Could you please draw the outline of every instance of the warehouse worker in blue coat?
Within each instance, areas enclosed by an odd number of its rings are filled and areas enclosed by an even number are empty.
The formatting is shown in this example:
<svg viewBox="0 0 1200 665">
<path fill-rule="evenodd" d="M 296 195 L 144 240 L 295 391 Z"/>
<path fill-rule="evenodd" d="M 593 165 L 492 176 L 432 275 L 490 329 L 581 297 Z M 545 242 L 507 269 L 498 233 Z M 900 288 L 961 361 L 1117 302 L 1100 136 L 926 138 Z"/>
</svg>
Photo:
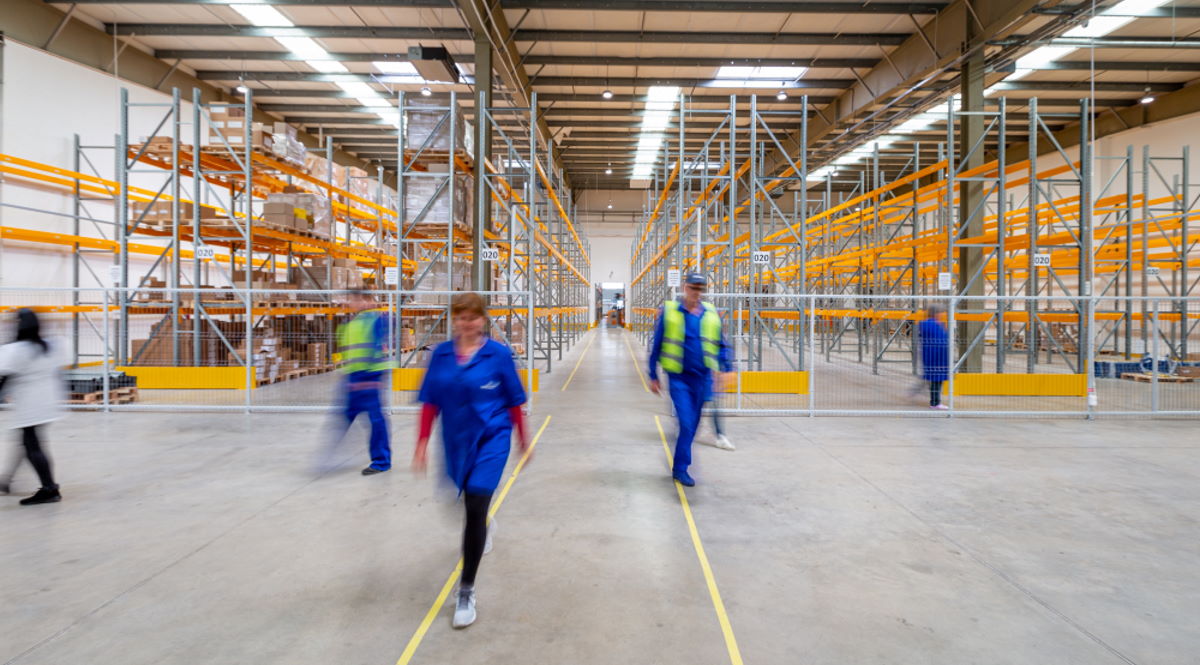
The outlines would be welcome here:
<svg viewBox="0 0 1200 665">
<path fill-rule="evenodd" d="M 930 395 L 930 408 L 934 410 L 948 410 L 947 406 L 941 403 L 941 393 L 943 382 L 949 379 L 949 340 L 948 331 L 941 321 L 942 309 L 939 305 L 932 304 L 927 308 L 925 319 L 918 324 L 918 332 L 922 361 L 923 378 L 929 383 Z"/>
<path fill-rule="evenodd" d="M 703 405 L 712 392 L 723 389 L 724 373 L 731 371 L 730 353 L 722 334 L 722 322 L 714 306 L 701 300 L 709 284 L 703 273 L 693 272 L 686 275 L 683 298 L 665 303 L 658 316 L 649 358 L 650 389 L 660 395 L 661 387 L 658 376 L 659 364 L 669 377 L 668 387 L 678 423 L 678 434 L 674 454 L 672 476 L 687 488 L 696 484 L 687 471 L 691 461 L 691 447 L 700 422 Z"/>
<path fill-rule="evenodd" d="M 391 458 L 389 425 L 382 408 L 381 392 L 386 386 L 387 373 L 393 364 L 388 360 L 388 314 L 379 310 L 373 298 L 366 292 L 354 291 L 347 300 L 347 305 L 355 314 L 354 318 L 340 326 L 337 331 L 338 359 L 346 363 L 340 367 L 345 376 L 344 428 L 349 428 L 359 414 L 366 412 L 371 428 L 369 447 L 371 462 L 361 473 L 368 477 L 391 469 Z"/>
<path fill-rule="evenodd" d="M 432 354 L 417 398 L 423 404 L 412 469 L 420 474 L 427 470 L 429 441 L 436 418 L 440 415 L 446 472 L 462 495 L 466 516 L 462 543 L 462 574 L 452 621 L 453 628 L 465 628 L 476 621 L 475 581 L 482 557 L 489 550 L 495 522 L 488 520 L 489 505 L 501 479 L 511 449 L 514 429 L 520 449 L 528 455 L 529 445 L 522 408 L 527 399 L 510 348 L 488 337 L 486 330 L 488 323 L 486 303 L 478 293 L 455 294 L 451 307 L 454 339 L 440 344 Z"/>
</svg>

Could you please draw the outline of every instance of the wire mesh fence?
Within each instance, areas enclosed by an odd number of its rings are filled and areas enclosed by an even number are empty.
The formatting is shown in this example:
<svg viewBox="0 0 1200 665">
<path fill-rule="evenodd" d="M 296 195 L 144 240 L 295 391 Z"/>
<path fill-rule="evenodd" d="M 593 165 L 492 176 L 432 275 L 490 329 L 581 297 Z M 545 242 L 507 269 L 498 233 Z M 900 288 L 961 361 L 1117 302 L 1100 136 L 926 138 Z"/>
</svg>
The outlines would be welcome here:
<svg viewBox="0 0 1200 665">
<path fill-rule="evenodd" d="M 338 329 L 358 314 L 350 292 L 333 290 L 184 288 L 30 289 L 0 288 L 0 319 L 16 319 L 10 315 L 23 307 L 37 312 L 44 335 L 62 360 L 69 406 L 74 409 L 260 411 L 298 410 L 321 411 L 339 408 L 346 374 L 338 353 Z M 360 291 L 372 300 L 369 310 L 378 315 L 384 353 L 390 367 L 389 411 L 411 410 L 430 349 L 452 337 L 451 300 L 457 291 Z M 489 335 L 509 346 L 520 369 L 533 368 L 537 326 L 529 323 L 545 313 L 534 308 L 528 291 L 492 291 L 482 293 L 489 303 Z M 13 339 L 12 330 L 1 330 L 0 339 Z"/>
<path fill-rule="evenodd" d="M 708 298 L 722 315 L 735 372 L 714 402 L 723 413 L 746 415 L 992 415 L 997 416 L 1200 415 L 1200 349 L 1195 335 L 1196 299 L 1086 298 L 1071 296 L 1012 297 L 741 294 L 711 294 Z M 647 343 L 651 324 L 638 331 Z"/>
</svg>

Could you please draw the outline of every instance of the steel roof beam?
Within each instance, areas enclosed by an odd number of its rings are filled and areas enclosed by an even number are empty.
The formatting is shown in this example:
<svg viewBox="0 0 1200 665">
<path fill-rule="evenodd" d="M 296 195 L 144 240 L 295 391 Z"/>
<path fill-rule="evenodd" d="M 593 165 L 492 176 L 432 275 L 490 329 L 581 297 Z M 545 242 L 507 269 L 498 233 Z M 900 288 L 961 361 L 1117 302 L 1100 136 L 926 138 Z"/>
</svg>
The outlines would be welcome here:
<svg viewBox="0 0 1200 665">
<path fill-rule="evenodd" d="M 867 68 L 875 66 L 879 60 L 875 58 L 717 58 L 695 57 L 638 57 L 634 58 L 595 56 L 538 55 L 526 56 L 524 63 L 530 65 L 620 66 L 637 67 L 649 66 L 682 67 L 760 66 L 822 68 L 836 69 L 847 68 Z M 184 59 L 266 61 L 306 61 L 305 56 L 288 51 L 258 51 L 191 49 L 156 49 L 155 57 L 165 60 Z M 375 62 L 379 61 L 408 62 L 406 54 L 374 52 L 344 52 L 330 54 L 331 59 L 343 62 Z M 457 63 L 473 63 L 474 55 L 470 53 L 452 55 Z"/>
<path fill-rule="evenodd" d="M 728 85 L 723 81 L 711 79 L 659 78 L 633 78 L 546 76 L 535 79 L 538 86 L 588 86 L 600 88 L 625 87 L 667 86 L 762 90 L 795 89 L 845 89 L 854 79 L 803 79 L 785 82 L 765 80 L 760 88 Z M 206 70 L 197 72 L 197 78 L 201 80 L 235 81 L 240 79 L 263 81 L 306 82 L 323 82 L 352 81 L 389 83 L 388 76 L 362 73 L 336 74 L 313 72 L 267 71 Z M 463 76 L 468 82 L 472 78 Z"/>
<path fill-rule="evenodd" d="M 938 2 L 890 3 L 840 2 L 785 2 L 757 1 L 739 2 L 704 0 L 686 2 L 674 0 L 504 0 L 503 9 L 565 9 L 591 11 L 615 10 L 619 11 L 777 13 L 832 14 L 921 15 L 934 14 L 946 5 Z M 335 0 L 254 0 L 256 4 L 309 7 L 342 6 L 385 8 L 449 8 L 453 6 L 451 0 L 352 0 L 348 2 Z M 120 0 L 120 4 L 131 5 L 153 4 L 168 5 L 220 5 L 245 4 L 248 0 Z M 77 0 L 77 5 L 113 4 L 114 0 Z M 49 3 L 61 0 L 44 0 Z"/>
<path fill-rule="evenodd" d="M 899 45 L 907 35 L 895 33 L 778 33 L 738 32 L 521 30 L 512 37 L 516 42 L 655 43 L 782 45 Z M 268 37 L 287 37 L 472 41 L 470 30 L 462 28 L 375 26 L 324 26 L 260 27 L 248 25 L 178 23 L 107 23 L 104 28 L 110 35 L 127 36 Z"/>
</svg>

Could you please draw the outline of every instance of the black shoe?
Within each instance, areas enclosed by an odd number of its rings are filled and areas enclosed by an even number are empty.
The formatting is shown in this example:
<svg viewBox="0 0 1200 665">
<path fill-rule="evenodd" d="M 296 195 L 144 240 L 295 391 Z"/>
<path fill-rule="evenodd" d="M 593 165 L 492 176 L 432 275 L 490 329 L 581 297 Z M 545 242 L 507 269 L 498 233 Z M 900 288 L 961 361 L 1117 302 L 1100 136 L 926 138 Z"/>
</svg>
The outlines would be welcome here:
<svg viewBox="0 0 1200 665">
<path fill-rule="evenodd" d="M 364 476 L 369 476 L 378 474 L 387 471 L 386 469 L 379 469 L 372 467 L 367 467 L 362 470 L 361 473 Z"/>
<path fill-rule="evenodd" d="M 63 498 L 57 488 L 51 489 L 41 488 L 33 495 L 20 501 L 20 505 L 32 505 L 58 502 Z"/>
<path fill-rule="evenodd" d="M 11 487 L 9 482 L 5 481 L 0 483 L 0 494 L 7 495 L 11 493 Z"/>
</svg>

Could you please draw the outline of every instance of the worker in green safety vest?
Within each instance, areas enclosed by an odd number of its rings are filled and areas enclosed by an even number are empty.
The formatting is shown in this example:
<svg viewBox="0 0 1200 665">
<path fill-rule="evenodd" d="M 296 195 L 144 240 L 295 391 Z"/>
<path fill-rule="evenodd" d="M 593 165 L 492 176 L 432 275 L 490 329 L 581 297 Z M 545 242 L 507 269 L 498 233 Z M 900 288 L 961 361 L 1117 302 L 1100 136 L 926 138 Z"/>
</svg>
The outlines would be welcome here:
<svg viewBox="0 0 1200 665">
<path fill-rule="evenodd" d="M 659 364 L 669 377 L 668 386 L 678 424 L 678 433 L 674 453 L 672 475 L 680 484 L 690 487 L 696 483 L 687 470 L 691 463 L 691 446 L 700 423 L 702 408 L 715 392 L 723 389 L 724 374 L 732 370 L 729 348 L 724 342 L 721 319 L 713 305 L 701 299 L 708 286 L 706 275 L 693 271 L 685 277 L 683 298 L 666 302 L 659 313 L 649 359 L 650 388 L 656 395 L 662 391 L 657 372 Z"/>
<path fill-rule="evenodd" d="M 393 364 L 388 357 L 388 314 L 378 309 L 374 298 L 366 292 L 354 291 L 348 298 L 346 304 L 356 314 L 351 320 L 339 326 L 337 332 L 337 361 L 344 363 L 339 367 L 345 378 L 342 436 L 359 414 L 367 413 L 371 428 L 369 447 L 371 464 L 362 470 L 362 475 L 367 476 L 388 471 L 391 466 L 389 425 L 382 408 L 381 392 L 386 384 L 387 372 Z"/>
</svg>

